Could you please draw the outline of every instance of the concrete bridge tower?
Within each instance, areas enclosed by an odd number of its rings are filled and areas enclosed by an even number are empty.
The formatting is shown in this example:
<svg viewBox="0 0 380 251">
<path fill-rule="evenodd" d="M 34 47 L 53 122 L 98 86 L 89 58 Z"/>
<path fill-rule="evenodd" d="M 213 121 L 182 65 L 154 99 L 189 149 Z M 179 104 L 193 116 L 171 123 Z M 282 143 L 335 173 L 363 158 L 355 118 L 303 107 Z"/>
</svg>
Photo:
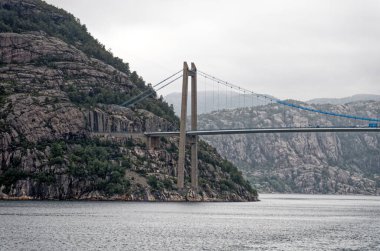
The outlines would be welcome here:
<svg viewBox="0 0 380 251">
<path fill-rule="evenodd" d="M 184 178 L 185 156 L 185 150 L 187 139 L 191 145 L 191 185 L 192 189 L 197 190 L 198 186 L 198 153 L 197 148 L 198 140 L 198 136 L 191 136 L 188 138 L 186 134 L 187 109 L 188 87 L 188 77 L 191 76 L 191 130 L 197 130 L 197 70 L 195 64 L 191 62 L 191 69 L 189 69 L 188 64 L 184 61 L 183 70 L 183 74 L 182 97 L 181 106 L 180 129 L 179 148 L 179 152 L 177 174 L 177 183 L 178 189 L 184 189 Z"/>
</svg>

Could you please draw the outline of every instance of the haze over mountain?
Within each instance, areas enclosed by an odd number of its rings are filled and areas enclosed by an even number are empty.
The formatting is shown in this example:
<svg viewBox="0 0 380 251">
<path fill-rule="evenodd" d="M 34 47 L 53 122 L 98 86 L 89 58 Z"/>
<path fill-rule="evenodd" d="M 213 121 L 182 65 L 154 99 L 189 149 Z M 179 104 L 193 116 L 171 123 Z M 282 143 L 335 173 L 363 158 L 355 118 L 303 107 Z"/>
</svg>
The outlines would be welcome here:
<svg viewBox="0 0 380 251">
<path fill-rule="evenodd" d="M 250 181 L 262 192 L 311 193 L 347 194 L 352 193 L 380 195 L 380 137 L 379 133 L 308 133 L 227 135 L 202 137 L 216 148 L 220 153 L 239 167 Z M 312 125 L 331 126 L 368 126 L 368 123 L 336 117 L 326 116 L 290 108 L 284 109 L 280 104 L 271 104 L 263 106 L 218 111 L 200 115 L 198 119 L 200 129 L 272 127 L 281 127 L 290 126 L 303 127 Z M 374 118 L 380 114 L 380 102 L 370 101 L 362 101 L 339 105 L 324 104 L 312 106 L 318 109 L 344 114 L 352 114 Z"/>
<path fill-rule="evenodd" d="M 198 113 L 201 114 L 224 109 L 231 109 L 245 107 L 249 107 L 267 104 L 269 102 L 262 99 L 258 99 L 258 98 L 252 95 L 248 94 L 242 94 L 237 92 L 221 90 L 216 92 L 210 91 L 198 91 Z M 176 93 L 171 93 L 164 97 L 165 101 L 169 104 L 173 105 L 175 113 L 179 115 L 181 110 L 180 106 L 182 97 L 182 93 L 174 92 Z M 190 98 L 188 98 L 188 115 L 190 111 Z M 273 97 L 269 95 L 265 96 Z M 190 97 L 190 93 L 188 97 Z"/>
<path fill-rule="evenodd" d="M 243 94 L 233 91 L 228 91 L 220 90 L 219 92 L 207 91 L 202 91 L 198 90 L 198 113 L 201 114 L 224 109 L 231 109 L 247 107 L 253 107 L 267 104 L 268 101 L 263 100 L 249 94 Z M 359 94 L 348 97 L 340 98 L 318 98 L 306 101 L 306 103 L 311 104 L 344 104 L 352 102 L 363 101 L 380 101 L 380 95 L 372 94 Z M 175 112 L 178 116 L 180 113 L 180 107 L 182 95 L 177 92 L 167 94 L 164 98 L 168 104 L 172 104 Z M 188 99 L 188 115 L 190 111 L 190 99 Z M 269 95 L 265 96 L 273 97 Z"/>
<path fill-rule="evenodd" d="M 380 101 L 380 95 L 372 94 L 359 94 L 348 97 L 340 98 L 318 98 L 307 101 L 307 103 L 314 104 L 344 104 L 352 102 L 363 101 Z"/>
</svg>

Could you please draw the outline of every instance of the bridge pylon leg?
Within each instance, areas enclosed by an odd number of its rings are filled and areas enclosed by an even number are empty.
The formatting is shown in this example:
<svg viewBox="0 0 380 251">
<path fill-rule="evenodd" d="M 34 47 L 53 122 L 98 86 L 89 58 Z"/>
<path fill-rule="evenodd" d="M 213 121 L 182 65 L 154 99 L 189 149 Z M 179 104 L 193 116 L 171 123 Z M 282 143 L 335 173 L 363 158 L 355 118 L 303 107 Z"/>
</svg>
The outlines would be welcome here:
<svg viewBox="0 0 380 251">
<path fill-rule="evenodd" d="M 194 63 L 191 63 L 191 130 L 195 131 L 196 129 L 197 131 L 197 71 L 196 67 Z M 191 185 L 192 189 L 196 191 L 198 188 L 198 141 L 198 136 L 193 136 L 192 140 L 191 141 Z"/>
<path fill-rule="evenodd" d="M 188 84 L 188 80 L 189 70 L 188 66 L 186 62 L 184 62 L 183 69 L 183 77 L 182 92 L 181 111 L 180 126 L 179 149 L 178 163 L 177 172 L 177 185 L 178 189 L 183 189 L 184 187 L 184 174 L 185 158 L 186 136 L 186 130 L 187 108 L 187 104 Z"/>
<path fill-rule="evenodd" d="M 187 109 L 188 81 L 188 77 L 191 76 L 191 130 L 197 130 L 197 70 L 195 64 L 191 62 L 191 71 L 186 62 L 184 62 L 183 73 L 182 97 L 181 106 L 180 132 L 179 145 L 178 167 L 177 172 L 177 185 L 178 189 L 184 189 L 184 178 L 185 156 L 185 150 L 187 137 L 186 132 Z M 191 186 L 193 190 L 198 190 L 198 165 L 197 142 L 198 136 L 193 136 L 190 141 L 191 147 Z"/>
<path fill-rule="evenodd" d="M 159 137 L 153 137 L 149 136 L 148 138 L 147 136 L 147 145 L 149 150 L 153 150 L 157 148 L 159 145 Z"/>
</svg>

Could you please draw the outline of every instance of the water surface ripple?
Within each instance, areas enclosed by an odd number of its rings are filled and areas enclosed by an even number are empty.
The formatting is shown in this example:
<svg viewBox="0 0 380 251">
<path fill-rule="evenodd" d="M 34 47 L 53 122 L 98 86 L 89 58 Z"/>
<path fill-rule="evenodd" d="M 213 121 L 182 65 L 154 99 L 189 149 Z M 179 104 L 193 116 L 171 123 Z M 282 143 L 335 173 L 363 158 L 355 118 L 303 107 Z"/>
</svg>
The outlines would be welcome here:
<svg viewBox="0 0 380 251">
<path fill-rule="evenodd" d="M 164 203 L 108 202 L 20 201 L 0 201 L 0 250 L 171 250 L 343 250 L 380 250 L 380 197 L 359 196 L 305 195 L 260 195 L 261 202 L 243 203 Z"/>
</svg>

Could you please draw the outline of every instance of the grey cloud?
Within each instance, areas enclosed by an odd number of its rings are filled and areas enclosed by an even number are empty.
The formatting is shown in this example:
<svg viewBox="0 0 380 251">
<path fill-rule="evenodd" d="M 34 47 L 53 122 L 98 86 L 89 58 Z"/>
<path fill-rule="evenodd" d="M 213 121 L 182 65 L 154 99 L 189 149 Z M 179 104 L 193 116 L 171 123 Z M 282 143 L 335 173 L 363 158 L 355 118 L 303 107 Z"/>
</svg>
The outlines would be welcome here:
<svg viewBox="0 0 380 251">
<path fill-rule="evenodd" d="M 194 61 L 203 70 L 257 92 L 269 93 L 279 97 L 305 100 L 318 97 L 339 97 L 362 93 L 380 94 L 380 46 L 380 14 L 380 1 L 372 0 L 363 1 L 345 0 L 269 0 L 263 1 L 239 0 L 235 1 L 219 0 L 130 0 L 126 1 L 116 0 L 101 1 L 97 0 L 48 0 L 48 1 L 71 12 L 87 25 L 89 31 L 117 55 L 125 60 L 149 82 L 155 83 L 181 67 L 183 60 Z"/>
</svg>

